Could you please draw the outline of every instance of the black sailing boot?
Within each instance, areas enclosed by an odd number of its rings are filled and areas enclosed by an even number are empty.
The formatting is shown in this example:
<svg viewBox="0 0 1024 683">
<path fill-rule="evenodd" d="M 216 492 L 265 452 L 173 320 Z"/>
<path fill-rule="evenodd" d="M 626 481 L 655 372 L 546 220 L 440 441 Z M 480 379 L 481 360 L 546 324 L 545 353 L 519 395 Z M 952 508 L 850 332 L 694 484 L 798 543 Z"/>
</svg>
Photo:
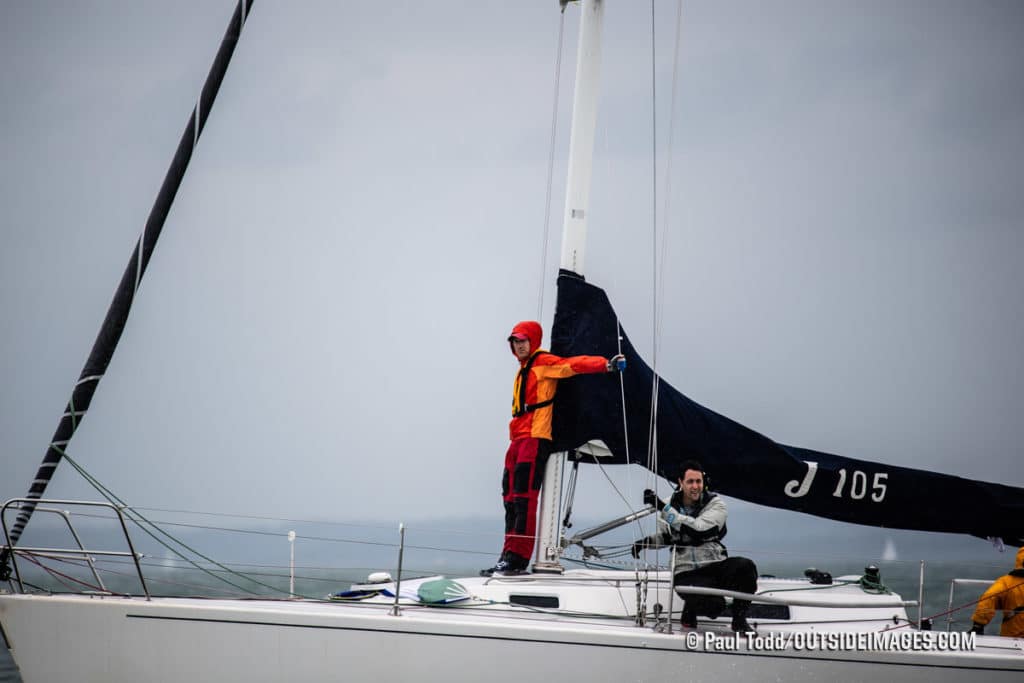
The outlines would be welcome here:
<svg viewBox="0 0 1024 683">
<path fill-rule="evenodd" d="M 529 563 L 528 559 L 510 551 L 504 551 L 496 564 L 492 567 L 480 571 L 480 575 L 487 577 L 495 575 L 513 576 L 527 573 Z"/>
<path fill-rule="evenodd" d="M 745 600 L 734 600 L 732 606 L 732 622 L 731 627 L 734 632 L 753 632 L 755 629 L 745 620 L 751 603 Z"/>
<path fill-rule="evenodd" d="M 681 625 L 684 630 L 693 630 L 697 628 L 697 617 L 695 611 L 689 605 L 685 605 L 680 620 Z"/>
<path fill-rule="evenodd" d="M 481 576 L 489 577 L 496 573 L 503 573 L 509 569 L 509 563 L 507 559 L 508 553 L 504 550 L 494 566 L 480 571 Z"/>
<path fill-rule="evenodd" d="M 505 555 L 505 559 L 507 566 L 503 573 L 507 576 L 527 573 L 529 566 L 529 559 L 521 556 L 514 552 L 508 551 Z"/>
</svg>

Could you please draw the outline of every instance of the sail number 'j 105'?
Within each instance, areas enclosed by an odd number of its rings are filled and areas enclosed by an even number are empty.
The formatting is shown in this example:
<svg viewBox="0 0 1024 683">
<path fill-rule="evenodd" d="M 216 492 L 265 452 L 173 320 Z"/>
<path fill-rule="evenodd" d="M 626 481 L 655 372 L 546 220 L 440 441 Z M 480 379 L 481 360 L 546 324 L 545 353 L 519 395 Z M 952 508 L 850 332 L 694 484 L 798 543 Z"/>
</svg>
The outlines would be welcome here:
<svg viewBox="0 0 1024 683">
<path fill-rule="evenodd" d="M 868 486 L 869 478 L 868 474 L 860 470 L 854 470 L 849 477 L 845 468 L 840 468 L 838 472 L 839 479 L 832 495 L 839 498 L 846 496 L 854 500 L 864 499 L 869 493 Z M 809 491 L 818 469 L 818 462 L 805 461 L 808 470 L 802 481 L 792 480 L 785 485 L 784 491 L 788 497 L 797 498 L 805 496 Z M 875 502 L 881 502 L 886 496 L 888 473 L 882 472 L 876 472 L 871 480 L 870 499 Z M 849 478 L 849 488 L 847 482 Z"/>
</svg>

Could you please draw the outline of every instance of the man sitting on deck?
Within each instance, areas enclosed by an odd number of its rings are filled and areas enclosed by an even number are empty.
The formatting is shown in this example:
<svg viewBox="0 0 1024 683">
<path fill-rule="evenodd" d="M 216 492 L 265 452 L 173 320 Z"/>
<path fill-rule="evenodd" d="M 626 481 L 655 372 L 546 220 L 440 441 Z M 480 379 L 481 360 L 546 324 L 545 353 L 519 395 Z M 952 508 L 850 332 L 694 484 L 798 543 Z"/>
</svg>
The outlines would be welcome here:
<svg viewBox="0 0 1024 683">
<path fill-rule="evenodd" d="M 730 558 L 721 540 L 726 534 L 727 507 L 722 497 L 705 489 L 705 475 L 701 464 L 693 460 L 682 463 L 678 477 L 679 488 L 667 505 L 658 499 L 654 491 L 644 491 L 644 502 L 659 508 L 664 531 L 633 543 L 633 556 L 638 557 L 642 549 L 672 545 L 675 549 L 675 564 L 673 586 L 697 586 L 730 590 L 753 594 L 757 586 L 757 568 L 750 559 L 739 557 Z M 677 589 L 686 602 L 680 619 L 684 628 L 696 628 L 698 613 L 716 618 L 724 608 L 724 598 L 711 596 L 687 595 Z M 736 599 L 732 605 L 732 630 L 738 632 L 753 631 L 746 619 L 751 601 Z"/>
</svg>

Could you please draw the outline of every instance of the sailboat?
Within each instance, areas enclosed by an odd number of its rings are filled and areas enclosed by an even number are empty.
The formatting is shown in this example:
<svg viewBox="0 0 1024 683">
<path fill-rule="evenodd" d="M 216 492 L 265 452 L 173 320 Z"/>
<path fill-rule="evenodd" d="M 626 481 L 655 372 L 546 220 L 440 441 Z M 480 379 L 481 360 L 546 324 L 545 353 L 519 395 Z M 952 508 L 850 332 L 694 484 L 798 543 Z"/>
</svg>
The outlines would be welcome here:
<svg viewBox="0 0 1024 683">
<path fill-rule="evenodd" d="M 583 2 L 570 178 L 552 351 L 566 355 L 622 349 L 630 361 L 624 387 L 610 392 L 581 378 L 559 390 L 555 441 L 568 456 L 552 459 L 545 480 L 545 496 L 535 572 L 524 576 L 405 580 L 384 576 L 370 577 L 333 601 L 124 597 L 99 593 L 50 595 L 19 591 L 0 596 L 0 617 L 5 637 L 27 680 L 292 680 L 357 679 L 518 680 L 523 673 L 493 662 L 525 661 L 568 680 L 650 680 L 670 676 L 694 676 L 747 681 L 752 676 L 798 680 L 887 678 L 893 680 L 943 680 L 978 674 L 994 680 L 1016 680 L 1024 669 L 1024 656 L 1019 643 L 910 629 L 909 603 L 894 595 L 871 595 L 853 581 L 813 599 L 784 599 L 781 594 L 810 582 L 761 578 L 758 593 L 758 633 L 748 638 L 731 634 L 720 625 L 705 622 L 700 631 L 681 634 L 671 628 L 681 606 L 664 570 L 647 572 L 642 582 L 635 570 L 564 569 L 558 562 L 566 541 L 560 523 L 561 471 L 567 459 L 619 462 L 646 457 L 652 403 L 633 403 L 625 422 L 607 417 L 622 413 L 621 395 L 656 396 L 659 461 L 667 474 L 676 459 L 696 455 L 716 469 L 718 489 L 737 497 L 847 521 L 890 524 L 898 511 L 906 528 L 954 531 L 1020 543 L 1019 489 L 872 463 L 777 443 L 691 401 L 655 375 L 629 341 L 602 290 L 584 279 L 582 227 L 585 222 L 603 2 Z M 934 486 L 971 486 L 995 506 L 985 515 L 943 518 L 944 509 L 917 510 L 915 490 L 923 480 Z M 66 420 L 73 423 L 89 401 L 73 401 Z M 232 23 L 239 35 L 250 4 L 244 2 Z M 13 558 L 30 550 L 6 542 Z M 197 113 L 191 132 L 197 140 L 201 119 Z"/>
</svg>

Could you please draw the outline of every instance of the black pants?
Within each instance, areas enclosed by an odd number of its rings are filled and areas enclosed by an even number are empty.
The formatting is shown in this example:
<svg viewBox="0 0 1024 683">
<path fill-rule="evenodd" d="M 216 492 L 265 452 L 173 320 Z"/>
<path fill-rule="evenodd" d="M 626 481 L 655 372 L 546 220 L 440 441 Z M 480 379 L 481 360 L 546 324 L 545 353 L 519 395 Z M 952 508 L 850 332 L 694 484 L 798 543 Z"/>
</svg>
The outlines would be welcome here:
<svg viewBox="0 0 1024 683">
<path fill-rule="evenodd" d="M 696 586 L 729 590 L 753 594 L 757 587 L 757 569 L 753 561 L 742 557 L 731 557 L 724 560 L 700 567 L 696 569 L 675 574 L 673 586 Z M 688 595 L 678 591 L 686 602 L 684 610 L 697 615 L 717 617 L 725 608 L 724 598 L 717 596 Z M 744 600 L 735 600 L 734 605 L 746 609 L 751 602 Z"/>
</svg>

